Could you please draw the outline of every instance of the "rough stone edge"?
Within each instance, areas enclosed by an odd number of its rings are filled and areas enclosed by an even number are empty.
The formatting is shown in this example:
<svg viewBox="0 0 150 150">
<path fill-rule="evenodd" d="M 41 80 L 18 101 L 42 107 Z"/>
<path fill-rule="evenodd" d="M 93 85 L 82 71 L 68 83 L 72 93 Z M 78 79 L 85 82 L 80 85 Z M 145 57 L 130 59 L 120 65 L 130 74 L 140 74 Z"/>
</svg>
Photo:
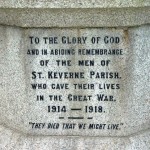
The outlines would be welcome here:
<svg viewBox="0 0 150 150">
<path fill-rule="evenodd" d="M 73 27 L 85 28 L 90 27 L 127 27 L 138 26 L 148 24 L 150 24 L 150 7 L 143 7 L 139 8 L 129 8 L 107 9 L 101 9 L 97 8 L 93 9 L 82 9 L 84 8 L 77 9 L 70 9 L 72 8 L 64 9 L 22 9 L 18 8 L 16 9 L 0 8 L 0 24 L 2 25 L 6 25 L 22 27 L 28 28 L 33 27 L 56 27 L 60 28 Z"/>
<path fill-rule="evenodd" d="M 56 0 L 58 1 L 52 0 L 10 0 L 3 0 L 5 1 L 0 1 L 0 8 L 120 8 L 139 7 L 143 7 L 150 6 L 150 1 L 148 0 L 113 0 L 83 0 L 85 1 L 79 0 L 75 0 L 77 1 L 71 0 Z"/>
</svg>

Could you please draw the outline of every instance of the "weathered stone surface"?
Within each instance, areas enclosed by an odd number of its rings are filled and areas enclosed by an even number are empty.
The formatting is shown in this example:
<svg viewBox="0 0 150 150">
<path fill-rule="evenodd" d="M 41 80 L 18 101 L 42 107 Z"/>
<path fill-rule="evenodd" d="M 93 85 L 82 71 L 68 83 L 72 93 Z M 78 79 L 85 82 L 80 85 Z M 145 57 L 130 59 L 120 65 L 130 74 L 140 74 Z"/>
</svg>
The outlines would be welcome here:
<svg viewBox="0 0 150 150">
<path fill-rule="evenodd" d="M 75 0 L 56 0 L 58 1 L 52 0 L 15 0 L 9 1 L 11 0 L 6 0 L 4 1 L 0 1 L 0 7 L 3 8 L 117 8 L 140 7 L 150 6 L 150 1 L 148 0 L 112 0 L 114 1 L 108 0 L 100 0 L 102 1 L 96 0 L 85 0 L 83 1 L 79 0 L 73 1 Z"/>
<path fill-rule="evenodd" d="M 148 130 L 149 126 L 149 99 L 150 95 L 149 78 L 149 52 L 150 44 L 149 37 L 150 33 L 149 26 L 138 27 L 134 28 L 116 29 L 63 29 L 27 29 L 1 26 L 0 30 L 1 36 L 0 35 L 1 47 L 1 57 L 0 61 L 1 67 L 1 84 L 0 92 L 1 94 L 0 100 L 1 104 L 1 124 L 15 131 L 17 131 L 23 134 L 42 135 L 65 135 L 100 136 L 120 136 L 126 136 L 128 137 L 133 134 L 137 134 Z M 75 45 L 68 45 L 59 44 L 51 46 L 42 44 L 38 45 L 31 45 L 29 42 L 29 36 L 44 37 L 51 35 L 59 38 L 65 35 L 70 37 L 73 36 L 87 36 L 89 38 L 100 35 L 102 39 L 106 35 L 119 36 L 122 42 L 117 46 L 113 44 L 105 45 L 101 40 L 100 44 L 92 45 L 88 39 L 86 45 L 82 44 L 81 48 L 98 48 L 123 48 L 123 56 L 117 56 L 116 58 L 109 56 L 100 57 L 104 59 L 110 59 L 112 63 L 108 68 L 113 71 L 118 71 L 121 75 L 121 80 L 119 81 L 121 85 L 121 90 L 113 92 L 109 90 L 108 95 L 112 92 L 116 98 L 116 103 L 102 103 L 107 113 L 102 115 L 93 115 L 96 117 L 93 122 L 98 123 L 106 121 L 112 123 L 124 123 L 120 130 L 110 131 L 101 130 L 99 131 L 95 130 L 91 131 L 85 130 L 80 131 L 76 130 L 64 131 L 60 129 L 56 131 L 53 130 L 49 131 L 46 129 L 43 130 L 33 129 L 29 126 L 29 122 L 47 122 L 51 120 L 53 122 L 57 121 L 58 123 L 57 115 L 49 115 L 45 109 L 49 102 L 39 103 L 35 102 L 35 96 L 39 92 L 33 92 L 30 86 L 31 81 L 31 71 L 40 69 L 42 68 L 44 72 L 48 72 L 46 68 L 43 68 L 38 65 L 39 60 L 44 58 L 47 59 L 47 56 L 26 56 L 27 49 L 41 48 L 67 48 L 74 47 L 75 49 L 80 48 L 79 44 Z M 56 58 L 68 59 L 70 58 L 74 61 L 74 56 L 56 56 L 50 57 L 52 63 L 50 68 L 53 70 L 61 71 L 67 67 L 57 67 L 54 63 Z M 98 82 L 97 78 L 90 81 L 87 77 L 86 82 Z M 100 58 L 95 56 L 91 56 L 97 63 Z M 68 91 L 76 94 L 79 92 L 72 89 Z M 135 142 L 131 147 L 139 147 Z M 52 83 L 53 81 L 43 79 L 48 83 Z M 103 81 L 105 82 L 113 82 L 110 79 Z M 96 66 L 91 69 L 99 71 Z M 65 102 L 68 107 L 72 103 Z M 146 134 L 147 142 L 149 141 L 147 133 L 143 133 Z M 77 66 L 74 68 L 69 68 L 72 69 L 78 70 Z M 89 70 L 83 68 L 88 74 Z M 80 57 L 84 60 L 87 56 Z M 87 123 L 85 119 L 81 123 Z M 66 80 L 68 83 L 73 80 Z M 76 56 L 76 60 L 81 58 Z M 97 105 L 97 102 L 91 103 Z M 97 88 L 94 93 L 98 92 Z M 67 91 L 63 94 L 67 94 L 68 90 Z M 54 93 L 59 93 L 56 90 Z M 92 67 L 86 67 L 90 69 Z M 87 94 L 86 90 L 84 94 Z M 61 104 L 59 101 L 57 104 Z M 132 139 L 134 142 L 134 138 L 130 138 Z M 59 79 L 57 81 L 61 82 Z M 89 91 L 89 93 L 94 91 Z M 125 146 L 126 142 L 123 147 Z"/>
<path fill-rule="evenodd" d="M 37 9 L 30 9 L 26 8 L 22 9 L 6 8 L 7 9 L 0 8 L 0 24 L 1 24 L 24 27 L 76 27 L 80 28 L 91 27 L 122 27 L 137 26 L 150 23 L 150 8 L 148 7 L 142 8 L 144 7 L 134 8 L 130 7 L 132 8 L 123 8 L 113 9 L 115 8 L 107 9 L 92 8 L 90 9 L 79 9 L 81 8 L 75 9 L 62 9 L 41 9 L 43 8 Z"/>
<path fill-rule="evenodd" d="M 14 1 L 7 0 L 3 1 L 0 1 L 0 24 L 11 25 L 25 27 L 83 27 L 81 28 L 88 27 L 112 27 L 135 26 L 150 23 L 150 4 L 149 0 L 114 0 L 116 1 L 106 0 L 96 1 L 86 0 L 82 1 L 64 0 L 55 1 L 51 0 L 20 0 Z"/>
<path fill-rule="evenodd" d="M 10 149 L 18 150 L 22 149 L 23 150 L 51 150 L 53 149 L 58 150 L 88 150 L 117 150 L 121 150 L 119 149 L 128 150 L 149 150 L 150 148 L 150 133 L 149 131 L 141 132 L 138 134 L 126 137 L 94 137 L 74 136 L 70 137 L 66 136 L 67 137 L 61 136 L 31 136 L 25 135 L 21 133 L 17 133 L 14 129 L 14 131 L 9 129 L 2 126 L 0 126 L 0 135 L 1 139 L 0 144 L 0 148 L 3 150 L 12 150 Z"/>
<path fill-rule="evenodd" d="M 17 150 L 34 150 L 49 150 L 54 149 L 58 150 L 62 149 L 73 150 L 88 150 L 86 149 L 103 150 L 150 150 L 150 133 L 149 129 L 150 125 L 150 67 L 150 29 L 149 25 L 150 21 L 150 0 L 118 0 L 112 1 L 108 0 L 96 1 L 91 1 L 87 0 L 83 1 L 61 0 L 56 1 L 50 0 L 10 0 L 0 1 L 0 149 L 4 150 L 8 150 L 12 149 Z M 89 56 L 83 55 L 61 56 L 27 55 L 27 49 L 52 49 L 54 48 L 73 48 L 77 50 L 87 48 L 119 48 L 123 49 L 123 55 L 117 56 L 106 56 L 102 55 L 98 56 L 93 55 Z M 78 80 L 66 79 L 48 79 L 47 76 L 42 79 L 33 79 L 36 74 L 32 71 L 40 71 L 45 75 L 49 70 L 54 71 L 84 71 L 86 78 Z M 55 90 L 49 89 L 43 90 L 33 90 L 30 84 L 47 82 L 49 86 L 53 83 L 61 83 L 66 82 L 70 86 L 69 90 Z M 91 69 L 95 71 L 111 71 L 118 72 L 122 79 L 90 79 L 88 74 Z M 85 123 L 88 125 L 91 123 L 97 124 L 106 123 L 107 128 L 101 129 L 79 129 L 75 127 L 75 129 L 62 129 L 62 123 Z M 103 113 L 87 113 L 80 112 L 72 113 L 70 108 L 75 106 L 84 108 L 85 104 L 89 104 L 93 106 L 102 106 L 104 109 Z M 67 102 L 67 96 L 69 93 L 76 94 L 92 94 L 92 101 L 84 102 Z M 44 37 L 58 37 L 58 44 L 46 44 L 42 42 L 39 44 L 31 44 L 29 36 L 37 36 L 40 40 Z M 85 43 L 79 44 L 62 44 L 61 36 L 76 37 L 86 36 L 88 38 Z M 57 129 L 37 128 L 31 126 L 33 122 L 38 123 L 46 123 L 46 128 L 49 122 L 55 122 L 60 124 L 61 128 Z M 96 85 L 109 82 L 108 83 L 119 83 L 120 90 L 99 90 Z M 80 83 L 90 83 L 94 82 L 95 88 L 86 90 L 74 89 L 71 85 L 77 81 Z M 99 92 L 113 95 L 116 101 L 112 101 L 106 102 L 96 101 L 96 96 Z M 52 113 L 48 112 L 48 106 L 54 105 L 67 106 L 67 113 Z M 122 41 L 118 44 L 107 44 L 101 41 L 106 35 L 119 37 Z M 95 61 L 95 66 L 77 66 L 77 59 L 91 59 Z M 70 66 L 56 66 L 56 59 L 72 60 L 76 65 Z M 54 94 L 61 94 L 66 98 L 61 101 L 50 101 L 48 98 L 49 93 Z M 91 44 L 90 38 L 94 36 L 101 37 L 99 44 Z M 104 68 L 99 64 L 101 59 L 110 60 L 110 65 Z M 41 94 L 48 95 L 44 102 L 36 101 L 36 96 Z M 67 118 L 73 114 L 77 116 L 84 116 L 83 120 L 70 120 Z M 108 124 L 119 124 L 119 128 L 112 130 L 108 130 Z M 40 65 L 41 60 L 49 60 L 48 68 Z M 87 117 L 94 117 L 88 121 Z M 64 116 L 63 120 L 57 119 Z"/>
</svg>

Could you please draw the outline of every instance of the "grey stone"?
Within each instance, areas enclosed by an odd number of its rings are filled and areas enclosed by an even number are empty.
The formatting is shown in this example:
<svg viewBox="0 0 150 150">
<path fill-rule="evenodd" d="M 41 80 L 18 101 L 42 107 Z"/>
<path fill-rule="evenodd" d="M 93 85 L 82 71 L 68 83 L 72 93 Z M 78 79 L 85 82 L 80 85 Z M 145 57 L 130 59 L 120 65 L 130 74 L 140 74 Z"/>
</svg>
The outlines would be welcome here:
<svg viewBox="0 0 150 150">
<path fill-rule="evenodd" d="M 150 0 L 103 0 L 99 1 L 95 0 L 90 1 L 86 0 L 82 1 L 62 0 L 55 1 L 51 0 L 6 0 L 0 2 L 0 149 L 5 150 L 35 150 L 93 150 L 150 150 L 150 144 L 150 79 L 150 29 L 149 25 L 150 21 Z M 75 55 L 27 55 L 28 49 L 49 49 L 59 49 L 75 49 Z M 78 71 L 82 71 L 86 74 L 84 79 L 54 79 L 48 78 L 48 71 L 71 72 Z M 123 55 L 77 55 L 78 49 L 122 49 Z M 114 79 L 90 78 L 89 73 L 91 70 L 97 72 L 117 72 L 121 78 Z M 84 43 L 82 38 L 82 44 L 62 44 L 62 36 L 73 37 L 87 37 Z M 92 95 L 91 100 L 84 102 L 72 102 L 67 99 L 69 94 L 78 95 Z M 83 90 L 74 88 L 73 83 L 94 83 L 94 89 Z M 67 107 L 67 113 L 61 112 L 56 113 L 48 112 L 48 106 L 65 106 Z M 115 44 L 108 44 L 104 43 L 104 36 L 120 37 L 120 42 Z M 90 106 L 95 106 L 93 111 L 97 111 L 97 106 L 102 106 L 103 110 L 102 113 L 85 113 L 85 105 Z M 51 84 L 57 83 L 68 83 L 69 89 L 58 90 L 51 88 Z M 113 101 L 97 101 L 97 94 L 113 95 Z M 99 89 L 99 84 L 119 84 L 120 89 Z M 71 60 L 73 66 L 57 66 L 56 59 Z M 31 84 L 36 83 L 45 83 L 49 86 L 46 90 L 42 89 L 33 90 Z M 78 66 L 78 60 L 94 60 L 94 66 Z M 45 44 L 43 37 L 57 37 L 58 44 Z M 49 94 L 62 95 L 62 101 L 50 101 Z M 30 44 L 30 36 L 38 37 L 40 40 L 40 44 Z M 48 129 L 48 123 L 59 123 L 59 129 Z M 75 128 L 70 129 L 62 128 L 63 123 L 75 124 Z M 38 78 L 34 79 L 35 75 L 34 71 L 41 71 L 44 78 Z M 101 60 L 110 60 L 108 66 L 103 66 L 100 64 Z M 89 129 L 89 124 L 98 124 L 99 129 Z M 98 44 L 92 44 L 91 37 L 98 37 Z M 48 60 L 48 67 L 40 65 L 41 60 Z M 37 95 L 44 95 L 44 101 L 36 101 Z M 68 120 L 72 116 L 85 118 L 79 120 Z M 36 127 L 31 123 L 45 123 L 44 126 Z M 82 111 L 73 112 L 70 108 L 78 108 L 81 107 Z M 85 129 L 79 129 L 78 124 L 86 124 Z M 62 120 L 58 117 L 65 117 Z M 89 120 L 88 117 L 94 117 Z"/>
<path fill-rule="evenodd" d="M 138 134 L 126 137 L 97 137 L 71 136 L 73 137 L 67 136 L 30 136 L 18 133 L 17 132 L 1 126 L 0 129 L 1 144 L 0 146 L 2 150 L 12 150 L 10 149 L 18 150 L 22 149 L 23 150 L 34 150 L 32 149 L 39 150 L 53 150 L 51 149 L 58 150 L 86 150 L 121 150 L 119 149 L 128 150 L 149 150 L 150 148 L 150 133 L 149 131 L 141 132 Z"/>
<path fill-rule="evenodd" d="M 11 25 L 25 27 L 83 27 L 81 28 L 90 27 L 113 27 L 134 26 L 146 24 L 150 23 L 150 4 L 149 0 L 117 0 L 113 1 L 109 0 L 100 0 L 102 1 L 95 0 L 91 1 L 91 0 L 78 1 L 68 0 L 61 0 L 57 1 L 51 0 L 13 0 L 9 1 L 9 0 L 0 1 L 0 24 Z"/>
<path fill-rule="evenodd" d="M 16 0 L 8 1 L 10 0 L 0 1 L 0 7 L 3 8 L 117 8 L 140 7 L 145 7 L 150 6 L 150 1 L 148 0 L 113 0 L 115 1 L 107 0 L 100 0 L 102 1 L 96 0 L 85 0 L 83 1 L 79 0 L 73 1 L 75 0 L 56 0 L 58 1 L 52 0 Z"/>
<path fill-rule="evenodd" d="M 143 7 L 134 8 L 130 7 L 132 8 L 121 8 L 113 9 L 115 8 L 107 9 L 97 9 L 99 8 L 83 9 L 79 8 L 79 9 L 48 9 L 31 9 L 27 8 L 21 9 L 7 8 L 5 9 L 1 8 L 0 11 L 0 24 L 25 27 L 76 27 L 80 28 L 91 27 L 116 27 L 137 26 L 150 23 L 150 8 L 148 7 L 143 8 Z"/>
<path fill-rule="evenodd" d="M 66 145 L 62 143 L 70 144 L 67 149 L 90 149 L 94 146 L 95 149 L 123 149 L 148 149 L 149 137 L 149 95 L 150 91 L 149 82 L 149 49 L 150 45 L 149 36 L 149 26 L 138 27 L 134 28 L 110 29 L 93 29 L 27 29 L 1 26 L 0 30 L 1 52 L 0 59 L 1 63 L 1 76 L 0 91 L 1 95 L 0 99 L 1 105 L 1 118 L 0 118 L 2 126 L 1 132 L 1 139 L 11 139 L 1 145 L 3 149 L 10 149 L 14 146 L 14 149 L 36 149 L 36 147 L 48 149 L 65 149 Z M 33 91 L 30 84 L 32 83 L 45 82 L 50 84 L 56 81 L 54 80 L 42 79 L 32 80 L 31 71 L 41 71 L 45 73 L 50 69 L 39 65 L 40 60 L 50 58 L 47 56 L 33 56 L 27 55 L 27 50 L 36 48 L 40 49 L 45 48 L 49 49 L 56 48 L 73 48 L 76 50 L 80 48 L 117 48 L 123 49 L 123 55 L 115 57 L 102 55 L 100 58 L 96 56 L 91 56 L 89 57 L 95 60 L 96 65 L 100 59 L 109 59 L 112 63 L 109 67 L 105 67 L 106 71 L 119 71 L 121 78 L 120 80 L 102 79 L 90 79 L 86 76 L 85 80 L 80 80 L 84 83 L 92 82 L 95 83 L 120 83 L 120 90 L 108 90 L 110 91 L 104 90 L 100 91 L 103 93 L 113 94 L 116 99 L 116 102 L 103 102 L 99 103 L 105 108 L 106 113 L 102 114 L 94 114 L 91 122 L 85 119 L 82 121 L 72 121 L 69 123 L 84 123 L 89 124 L 92 122 L 97 124 L 101 123 L 112 124 L 121 124 L 120 130 L 101 130 L 91 129 L 79 130 L 78 128 L 66 130 L 61 128 L 50 130 L 46 128 L 42 129 L 32 129 L 28 122 L 43 122 L 47 123 L 52 122 L 60 123 L 61 127 L 63 122 L 68 123 L 70 122 L 65 118 L 69 117 L 70 111 L 66 113 L 64 121 L 58 120 L 59 114 L 52 114 L 47 112 L 47 107 L 49 104 L 48 98 L 43 102 L 37 102 L 35 98 L 37 94 L 40 94 L 40 90 Z M 61 43 L 61 37 L 66 36 L 70 37 L 75 36 L 87 36 L 86 44 L 79 45 L 79 44 L 59 44 L 53 45 L 41 43 L 39 44 L 30 44 L 29 36 L 35 36 L 41 39 L 50 35 L 58 38 L 59 43 Z M 54 62 L 58 59 L 71 59 L 75 62 L 81 58 L 84 59 L 90 58 L 86 55 L 80 56 L 77 55 L 73 56 L 56 56 L 50 57 L 51 71 L 75 71 L 80 70 L 79 66 L 63 67 L 58 67 Z M 81 93 L 86 95 L 90 93 L 93 95 L 100 93 L 96 87 L 93 94 L 93 90 L 84 91 L 80 90 L 74 90 L 72 87 L 68 90 L 64 90 L 63 92 L 65 96 L 70 93 L 77 94 Z M 121 41 L 119 45 L 115 44 L 104 44 L 103 38 L 107 35 L 118 36 Z M 64 103 L 60 102 L 56 103 L 61 106 L 65 104 L 67 107 L 76 106 L 76 107 L 83 106 L 81 103 L 75 103 L 67 102 L 65 98 Z M 91 44 L 90 38 L 99 36 L 100 34 L 101 40 L 99 44 Z M 91 67 L 82 67 L 82 71 L 88 74 Z M 59 78 L 56 83 L 64 82 L 73 83 L 72 79 L 61 81 Z M 102 67 L 98 68 L 95 66 L 91 69 L 98 72 L 104 68 Z M 98 105 L 98 101 L 87 102 L 89 104 L 97 106 Z M 60 93 L 63 91 L 54 90 L 55 95 Z M 57 135 L 56 137 L 44 137 L 44 135 L 54 136 Z M 42 91 L 45 95 L 50 93 L 47 91 Z M 51 105 L 55 105 L 56 102 L 51 102 Z M 83 113 L 78 113 L 75 115 L 83 115 Z M 73 136 L 70 138 L 64 136 Z M 46 146 L 42 145 L 47 142 Z M 85 113 L 84 117 L 88 117 Z M 93 140 L 89 137 L 91 136 Z"/>
</svg>

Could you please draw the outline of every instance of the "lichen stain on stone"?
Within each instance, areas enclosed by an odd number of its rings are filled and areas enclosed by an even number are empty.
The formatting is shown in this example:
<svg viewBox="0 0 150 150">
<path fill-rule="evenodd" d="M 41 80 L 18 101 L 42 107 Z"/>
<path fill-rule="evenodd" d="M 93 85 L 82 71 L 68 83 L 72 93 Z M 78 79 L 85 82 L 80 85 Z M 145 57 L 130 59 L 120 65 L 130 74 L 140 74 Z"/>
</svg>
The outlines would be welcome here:
<svg viewBox="0 0 150 150">
<path fill-rule="evenodd" d="M 128 46 L 129 44 L 129 33 L 128 29 L 124 30 L 123 30 L 125 42 Z"/>
</svg>

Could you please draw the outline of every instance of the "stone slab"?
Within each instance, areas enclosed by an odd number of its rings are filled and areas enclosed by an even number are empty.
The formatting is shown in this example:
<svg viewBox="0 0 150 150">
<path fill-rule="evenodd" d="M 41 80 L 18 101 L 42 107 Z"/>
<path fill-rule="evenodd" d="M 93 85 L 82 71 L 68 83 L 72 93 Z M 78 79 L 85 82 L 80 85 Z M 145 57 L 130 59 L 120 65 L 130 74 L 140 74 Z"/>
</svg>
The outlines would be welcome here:
<svg viewBox="0 0 150 150">
<path fill-rule="evenodd" d="M 29 28 L 34 27 L 65 27 L 85 28 L 86 27 L 120 27 L 127 27 L 138 26 L 150 23 L 150 7 L 140 7 L 134 8 L 130 7 L 132 8 L 116 8 L 118 9 L 113 8 L 107 9 L 93 8 L 87 9 L 89 8 L 67 8 L 69 9 L 61 8 L 50 8 L 52 9 L 45 8 L 47 9 L 39 8 L 35 9 L 27 8 L 0 8 L 0 24 L 4 25 L 13 26 L 25 27 Z"/>
<path fill-rule="evenodd" d="M 75 0 L 56 0 L 58 1 L 52 0 L 10 0 L 6 0 L 4 1 L 0 1 L 0 7 L 3 8 L 124 8 L 133 7 L 145 7 L 150 6 L 150 1 L 148 0 L 113 0 L 85 0 L 83 1 L 79 0 L 73 1 Z"/>
<path fill-rule="evenodd" d="M 50 0 L 6 0 L 0 2 L 0 96 L 0 149 L 5 150 L 34 150 L 53 150 L 67 150 L 102 150 L 149 150 L 150 148 L 150 104 L 150 88 L 149 84 L 150 74 L 149 66 L 150 62 L 150 55 L 149 51 L 150 47 L 150 31 L 149 27 L 150 19 L 150 0 L 113 0 L 115 1 L 105 0 L 98 1 L 94 0 L 77 1 L 67 0 L 60 0 L 56 1 Z M 38 48 L 38 46 L 29 44 L 29 35 L 33 35 L 41 38 L 44 34 L 46 36 L 55 32 L 58 37 L 62 37 L 63 30 L 68 36 L 84 34 L 89 37 L 93 34 L 97 35 L 99 34 L 103 36 L 107 34 L 119 35 L 123 43 L 118 45 L 125 51 L 123 56 L 119 57 L 115 60 L 110 57 L 107 58 L 116 63 L 110 65 L 110 69 L 114 70 L 119 68 L 121 76 L 122 90 L 113 92 L 107 90 L 107 94 L 112 93 L 116 98 L 116 102 L 112 103 L 103 102 L 103 107 L 107 111 L 102 115 L 97 115 L 93 122 L 99 122 L 100 116 L 103 121 L 107 119 L 108 123 L 116 121 L 122 124 L 120 130 L 109 131 L 101 130 L 85 131 L 72 130 L 64 131 L 60 130 L 56 131 L 50 131 L 38 129 L 36 130 L 29 127 L 29 121 L 38 121 L 42 119 L 47 121 L 56 119 L 58 115 L 48 115 L 47 111 L 48 101 L 39 105 L 35 101 L 35 95 L 40 93 L 39 90 L 34 93 L 30 87 L 32 80 L 31 69 L 38 70 L 38 63 L 41 58 L 49 58 L 39 56 L 37 57 L 26 55 L 27 48 Z M 40 47 L 49 48 L 44 43 Z M 47 72 L 46 66 L 41 72 Z M 90 42 L 85 45 L 90 48 Z M 90 71 L 87 69 L 82 69 L 86 72 Z M 78 46 L 73 45 L 76 50 Z M 60 48 L 64 45 L 59 44 Z M 86 93 L 79 90 L 80 93 Z M 45 95 L 50 92 L 46 91 Z M 112 45 L 109 47 L 117 47 Z M 64 58 L 68 60 L 68 56 Z M 99 60 L 94 58 L 96 62 Z M 121 63 L 117 63 L 119 59 Z M 95 90 L 92 94 L 99 90 Z M 68 44 L 63 47 L 68 47 Z M 55 65 L 52 65 L 53 70 Z M 45 119 L 43 114 L 46 114 Z M 68 94 L 64 92 L 62 94 Z M 65 118 L 69 116 L 67 114 Z M 86 122 L 87 120 L 81 121 Z"/>
<path fill-rule="evenodd" d="M 58 150 L 94 150 L 121 150 L 119 149 L 128 150 L 149 150 L 150 148 L 150 131 L 148 130 L 139 133 L 131 136 L 125 137 L 95 137 L 71 136 L 65 136 L 67 137 L 61 136 L 29 136 L 10 129 L 3 126 L 0 126 L 0 138 L 1 136 L 0 144 L 0 148 L 3 150 L 12 150 L 10 149 L 19 150 L 42 150 L 53 150 L 51 149 Z"/>
<path fill-rule="evenodd" d="M 1 26 L 0 30 L 1 36 L 1 58 L 0 60 L 1 68 L 0 72 L 1 76 L 0 91 L 1 95 L 0 99 L 1 105 L 1 124 L 25 134 L 38 135 L 50 135 L 99 136 L 127 136 L 149 129 L 149 110 L 149 99 L 150 95 L 149 74 L 149 60 L 150 55 L 149 50 L 150 45 L 149 36 L 149 26 L 145 26 L 141 27 L 124 29 L 107 28 L 103 29 L 87 29 L 27 29 Z M 69 56 L 67 55 L 49 55 L 27 55 L 29 49 L 58 49 L 60 48 L 66 48 L 78 50 L 79 49 L 93 48 L 108 49 L 116 48 L 117 49 L 122 49 L 123 55 L 118 56 L 100 55 L 78 55 L 78 54 Z M 87 58 L 95 61 L 95 66 L 92 66 L 92 71 L 97 72 L 117 72 L 116 78 L 101 79 L 90 78 L 91 66 L 78 66 L 76 61 L 80 59 L 86 60 Z M 47 73 L 50 71 L 64 72 L 82 71 L 85 73 L 85 78 L 77 80 L 73 79 L 48 79 Z M 65 83 L 70 83 L 68 84 L 79 83 L 93 83 L 95 86 L 94 90 L 86 90 L 74 89 L 72 84 L 69 90 L 51 90 L 51 83 Z M 90 123 L 95 124 L 106 124 L 107 128 L 101 130 L 99 129 L 90 129 L 88 128 L 79 130 L 78 128 L 66 130 L 62 128 L 62 123 L 80 123 L 89 125 Z M 92 100 L 87 102 L 68 102 L 67 97 L 70 93 L 73 95 L 82 95 L 92 94 Z M 80 44 L 76 44 L 62 43 L 62 36 L 73 37 L 87 37 L 87 42 Z M 99 94 L 113 95 L 116 101 L 98 102 L 96 95 Z M 62 112 L 52 113 L 52 109 L 48 114 L 48 106 L 62 106 L 66 105 L 67 113 Z M 55 62 L 57 59 L 72 60 L 74 66 L 57 66 Z M 47 90 L 33 90 L 31 85 L 36 83 L 47 83 L 49 87 Z M 104 36 L 119 37 L 120 43 L 118 44 L 104 43 Z M 61 102 L 50 101 L 48 96 L 51 94 L 63 94 L 63 103 Z M 99 84 L 103 85 L 106 84 L 117 84 L 120 86 L 119 90 L 115 89 L 97 89 Z M 52 44 L 44 43 L 43 37 L 50 37 L 48 36 L 58 37 L 58 44 Z M 46 128 L 41 129 L 32 128 L 32 123 L 46 123 Z M 47 128 L 48 123 L 60 123 L 60 128 L 51 130 Z M 42 67 L 40 64 L 40 60 L 45 60 L 47 58 L 50 62 L 49 67 Z M 82 112 L 71 113 L 70 109 L 75 106 L 77 107 L 82 106 Z M 67 119 L 73 115 L 76 115 L 73 117 L 84 117 L 83 121 L 71 121 Z M 40 44 L 31 44 L 31 36 L 40 38 Z M 104 67 L 100 65 L 101 59 L 110 60 L 110 65 Z M 119 124 L 118 128 L 114 130 L 108 130 L 108 124 Z M 93 107 L 92 113 L 85 113 L 85 108 L 86 104 Z M 41 102 L 36 100 L 36 96 L 42 94 L 47 98 Z M 91 44 L 92 37 L 100 37 L 98 44 Z M 95 106 L 99 105 L 105 110 L 97 113 Z M 35 79 L 36 72 L 42 72 L 44 79 L 39 77 Z M 58 117 L 65 117 L 65 120 L 59 120 Z M 93 117 L 93 120 L 87 120 L 88 117 Z"/>
<path fill-rule="evenodd" d="M 11 0 L 6 0 L 4 1 L 0 1 L 0 24 L 10 25 L 24 27 L 77 27 L 81 28 L 90 27 L 118 27 L 133 26 L 137 26 L 150 23 L 150 4 L 149 0 L 113 0 L 115 1 L 107 0 L 102 0 L 100 1 L 96 0 L 90 1 L 92 0 L 86 0 L 82 1 L 78 0 L 77 1 L 69 0 L 60 0 L 56 1 L 52 0 Z"/>
</svg>

